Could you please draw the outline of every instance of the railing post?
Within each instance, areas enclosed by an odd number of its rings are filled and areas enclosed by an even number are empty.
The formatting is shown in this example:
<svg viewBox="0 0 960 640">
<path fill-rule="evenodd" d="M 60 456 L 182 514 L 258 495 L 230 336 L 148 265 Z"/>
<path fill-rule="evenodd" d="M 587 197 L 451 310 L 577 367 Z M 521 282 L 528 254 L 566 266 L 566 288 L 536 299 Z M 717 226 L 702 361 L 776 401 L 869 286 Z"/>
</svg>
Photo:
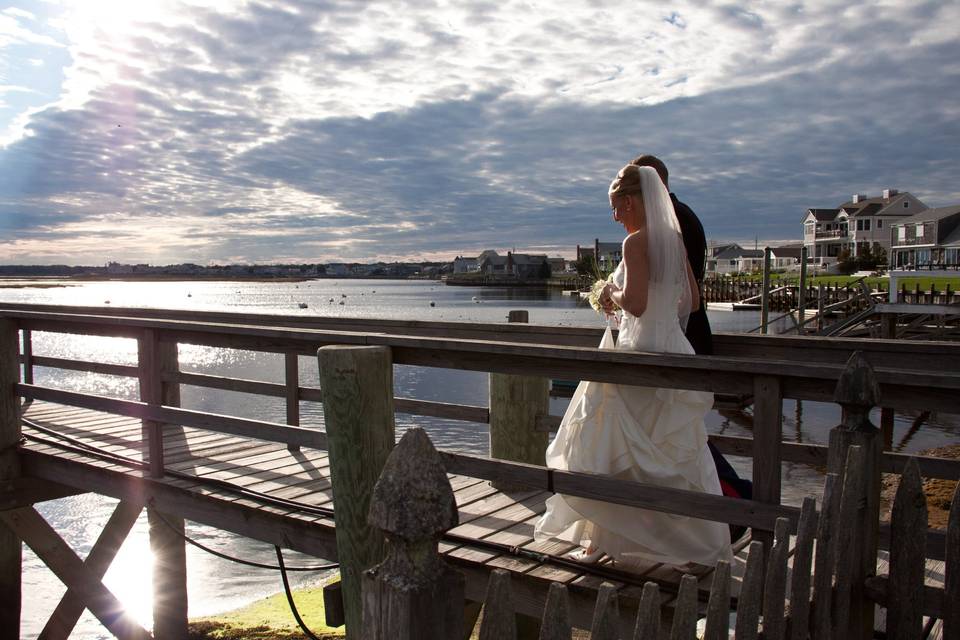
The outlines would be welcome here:
<svg viewBox="0 0 960 640">
<path fill-rule="evenodd" d="M 386 557 L 382 563 L 364 572 L 362 580 L 363 640 L 439 640 L 463 638 L 465 585 L 464 576 L 443 562 L 438 553 L 438 542 L 441 535 L 458 524 L 458 513 L 453 491 L 439 455 L 423 428 L 414 428 L 407 431 L 388 458 L 373 491 L 367 523 L 382 531 L 386 538 Z"/>
<path fill-rule="evenodd" d="M 153 557 L 153 627 L 155 637 L 185 640 L 188 635 L 188 600 L 185 541 L 182 536 L 185 532 L 185 521 L 179 516 L 159 511 L 148 504 L 147 510 L 150 546 Z M 161 342 L 155 329 L 147 329 L 139 341 L 140 391 L 142 401 L 154 404 L 175 407 L 181 406 L 179 383 L 164 379 L 179 372 L 177 342 Z M 144 421 L 144 437 L 147 442 L 151 477 L 161 478 L 164 473 L 164 450 L 163 431 L 173 427 L 154 421 Z"/>
<path fill-rule="evenodd" d="M 285 365 L 286 411 L 286 424 L 293 426 L 299 426 L 300 422 L 299 399 L 299 364 L 298 355 L 293 352 L 284 353 Z M 301 448 L 297 445 L 288 445 L 288 450 L 292 451 L 296 451 Z"/>
<path fill-rule="evenodd" d="M 860 557 L 853 566 L 849 637 L 870 638 L 873 632 L 873 603 L 864 596 L 864 580 L 875 574 L 878 545 L 878 531 L 882 444 L 881 433 L 869 420 L 869 411 L 880 402 L 880 390 L 871 367 L 861 352 L 855 352 L 850 358 L 837 384 L 834 395 L 835 401 L 842 406 L 842 423 L 832 429 L 829 436 L 828 471 L 842 476 L 849 447 L 861 446 L 863 454 L 863 485 L 865 490 Z"/>
<path fill-rule="evenodd" d="M 779 505 L 781 500 L 782 382 L 779 377 L 767 375 L 759 375 L 754 378 L 754 412 L 752 464 L 753 500 Z M 773 547 L 773 531 L 753 531 L 753 539 L 763 542 L 764 548 L 769 552 Z"/>
<path fill-rule="evenodd" d="M 549 382 L 545 377 L 492 373 L 489 376 L 489 398 L 490 420 L 489 424 L 490 454 L 492 458 L 535 464 L 544 465 L 549 434 L 535 429 L 537 416 L 549 414 Z M 527 322 L 527 311 L 510 311 L 509 322 Z M 507 483 L 493 483 L 500 491 L 510 491 L 519 488 Z"/>
<path fill-rule="evenodd" d="M 30 329 L 22 329 L 22 336 L 23 372 L 23 382 L 26 384 L 33 384 L 34 380 L 32 344 L 32 333 Z"/>
<path fill-rule="evenodd" d="M 21 437 L 20 403 L 14 389 L 20 378 L 18 329 L 15 323 L 6 319 L 0 319 L 0 484 L 15 479 L 20 475 L 19 456 L 17 450 Z M 22 565 L 21 540 L 11 529 L 0 523 L 0 604 L 0 640 L 15 640 L 20 637 L 21 593 L 21 571 Z"/>
<path fill-rule="evenodd" d="M 362 607 L 361 602 L 361 577 L 363 572 L 382 561 L 386 552 L 382 534 L 367 521 L 374 486 L 394 445 L 393 373 L 390 348 L 382 346 L 352 346 L 330 345 L 318 349 L 321 388 L 323 392 L 324 421 L 328 440 L 331 482 L 336 512 L 336 531 L 337 553 L 340 567 L 347 638 L 353 640 L 361 638 Z"/>
</svg>

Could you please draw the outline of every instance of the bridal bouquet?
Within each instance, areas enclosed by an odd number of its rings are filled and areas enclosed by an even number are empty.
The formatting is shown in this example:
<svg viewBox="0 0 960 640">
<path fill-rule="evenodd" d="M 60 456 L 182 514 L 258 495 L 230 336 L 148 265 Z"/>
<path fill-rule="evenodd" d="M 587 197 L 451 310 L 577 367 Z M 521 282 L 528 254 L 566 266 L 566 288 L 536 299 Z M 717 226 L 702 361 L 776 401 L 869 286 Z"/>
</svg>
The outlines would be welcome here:
<svg viewBox="0 0 960 640">
<path fill-rule="evenodd" d="M 599 313 L 604 313 L 604 309 L 600 302 L 600 297 L 605 286 L 609 283 L 613 281 L 613 272 L 605 279 L 599 279 L 595 281 L 591 288 L 588 298 L 589 303 L 594 310 Z M 614 303 L 614 311 L 619 309 Z"/>
</svg>

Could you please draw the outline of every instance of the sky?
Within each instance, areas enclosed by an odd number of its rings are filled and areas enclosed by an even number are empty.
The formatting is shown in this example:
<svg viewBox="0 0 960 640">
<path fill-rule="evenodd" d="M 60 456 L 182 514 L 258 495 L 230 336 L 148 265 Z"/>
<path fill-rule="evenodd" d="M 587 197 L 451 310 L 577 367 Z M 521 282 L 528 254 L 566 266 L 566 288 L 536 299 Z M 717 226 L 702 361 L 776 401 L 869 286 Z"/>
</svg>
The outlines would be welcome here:
<svg viewBox="0 0 960 640">
<path fill-rule="evenodd" d="M 640 152 L 658 154 L 671 169 L 670 189 L 699 214 L 709 240 L 770 243 L 801 242 L 803 213 L 810 207 L 836 207 L 856 193 L 876 195 L 888 187 L 910 192 L 930 207 L 960 204 L 960 5 L 957 1 L 652 1 L 426 0 L 419 2 L 360 0 L 118 0 L 33 0 L 0 4 L 0 264 L 231 263 L 448 260 L 490 249 L 573 256 L 577 244 L 620 240 L 624 231 L 612 220 L 605 190 L 619 168 Z"/>
</svg>

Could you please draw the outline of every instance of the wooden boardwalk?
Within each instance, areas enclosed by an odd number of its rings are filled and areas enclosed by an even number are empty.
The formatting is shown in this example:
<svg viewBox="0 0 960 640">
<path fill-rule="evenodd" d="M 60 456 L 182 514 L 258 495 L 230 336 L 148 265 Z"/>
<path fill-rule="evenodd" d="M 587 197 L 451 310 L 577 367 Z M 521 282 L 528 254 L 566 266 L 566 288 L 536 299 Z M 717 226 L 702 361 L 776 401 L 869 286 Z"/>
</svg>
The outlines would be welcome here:
<svg viewBox="0 0 960 640">
<path fill-rule="evenodd" d="M 24 407 L 22 462 L 25 474 L 74 486 L 81 486 L 117 498 L 148 504 L 195 521 L 327 559 L 336 560 L 334 519 L 311 508 L 333 509 L 328 452 L 314 449 L 291 450 L 285 445 L 179 426 L 165 426 L 164 449 L 167 474 L 163 479 L 146 478 L 146 471 L 63 446 L 64 441 L 31 426 L 30 422 L 71 439 L 73 445 L 93 447 L 111 455 L 143 461 L 141 420 L 46 402 L 34 401 Z M 621 608 L 635 608 L 644 581 L 652 579 L 667 587 L 663 603 L 669 606 L 673 598 L 668 585 L 679 583 L 680 573 L 658 564 L 640 569 L 601 564 L 609 573 L 601 576 L 575 567 L 559 565 L 485 546 L 483 542 L 507 545 L 528 552 L 561 556 L 575 547 L 558 541 L 533 541 L 533 527 L 551 493 L 537 490 L 501 493 L 484 480 L 458 475 L 449 475 L 459 511 L 459 525 L 449 532 L 459 539 L 441 541 L 440 552 L 467 575 L 467 597 L 481 602 L 491 569 L 502 568 L 512 572 L 519 611 L 541 612 L 551 580 L 566 584 L 570 590 L 573 620 L 588 626 L 599 586 L 606 580 L 618 586 Z M 747 540 L 742 540 L 733 573 L 741 576 Z M 709 590 L 712 568 L 701 573 L 701 588 Z M 305 506 L 273 504 L 270 499 L 294 501 Z M 216 483 L 229 483 L 243 490 L 242 494 Z M 624 578 L 618 582 L 615 571 Z"/>
</svg>

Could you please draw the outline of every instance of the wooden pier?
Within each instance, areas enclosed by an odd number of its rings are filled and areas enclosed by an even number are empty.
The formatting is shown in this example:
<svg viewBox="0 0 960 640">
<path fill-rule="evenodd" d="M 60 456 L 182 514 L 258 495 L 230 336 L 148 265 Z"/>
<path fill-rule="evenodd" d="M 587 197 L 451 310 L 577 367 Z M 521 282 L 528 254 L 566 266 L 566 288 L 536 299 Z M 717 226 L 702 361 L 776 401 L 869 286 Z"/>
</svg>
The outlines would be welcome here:
<svg viewBox="0 0 960 640">
<path fill-rule="evenodd" d="M 568 544 L 532 541 L 532 527 L 552 491 L 749 526 L 755 540 L 772 549 L 777 525 L 795 532 L 801 519 L 800 507 L 780 505 L 781 462 L 831 463 L 827 447 L 781 442 L 782 399 L 795 398 L 832 402 L 847 361 L 855 351 L 869 362 L 884 407 L 960 412 L 959 344 L 733 335 L 716 335 L 717 356 L 706 357 L 613 352 L 596 350 L 600 331 L 580 328 L 308 318 L 151 310 L 4 305 L 0 312 L 0 382 L 5 390 L 0 406 L 0 521 L 0 568 L 19 566 L 19 538 L 23 539 L 117 637 L 152 637 L 118 611 L 116 599 L 100 583 L 113 554 L 83 563 L 30 507 L 36 502 L 90 490 L 120 499 L 116 526 L 109 526 L 103 538 L 124 537 L 132 513 L 148 507 L 157 521 L 175 525 L 184 518 L 344 564 L 348 627 L 358 628 L 359 581 L 347 578 L 373 565 L 359 560 L 368 548 L 349 549 L 337 533 L 363 526 L 372 487 L 382 465 L 337 453 L 339 433 L 328 420 L 340 420 L 346 429 L 369 424 L 393 441 L 393 411 L 491 424 L 491 439 L 509 438 L 510 444 L 490 443 L 501 459 L 440 452 L 457 504 L 458 523 L 439 543 L 442 556 L 465 575 L 465 599 L 483 602 L 491 570 L 504 569 L 511 573 L 514 613 L 539 618 L 553 582 L 568 586 L 571 622 L 589 628 L 598 591 L 605 580 L 617 585 L 622 612 L 640 607 L 644 581 L 655 580 L 662 588 L 660 604 L 673 606 L 681 576 L 658 566 L 632 571 L 607 566 L 598 573 L 547 556 L 563 556 Z M 706 390 L 755 396 L 754 438 L 712 437 L 720 450 L 753 459 L 754 501 L 736 500 L 545 469 L 529 458 L 560 419 L 545 413 L 530 381 L 554 377 Z M 376 395 L 355 403 L 344 389 L 357 387 L 335 376 L 366 375 L 371 367 L 321 367 L 322 389 L 302 386 L 297 378 L 297 358 L 331 346 L 372 348 L 387 365 L 402 364 L 489 372 L 506 400 L 479 407 L 393 397 L 388 384 L 365 382 L 360 388 Z M 175 359 L 178 343 L 283 353 L 287 363 L 284 382 L 245 380 L 181 371 Z M 36 331 L 129 337 L 139 341 L 136 366 L 58 358 L 33 353 L 31 336 Z M 281 423 L 179 408 L 179 385 L 193 385 L 284 398 L 288 409 Z M 136 402 L 34 385 L 32 367 L 53 367 L 140 379 L 141 399 Z M 187 617 L 184 600 L 156 606 L 154 637 L 178 637 Z M 958 479 L 960 464 L 929 457 L 916 460 L 921 476 Z M 328 421 L 326 432 L 300 424 L 299 402 L 323 402 Z M 947 534 L 931 529 L 922 541 L 927 559 L 944 560 Z M 877 455 L 872 473 L 903 471 L 910 457 L 887 452 Z M 17 637 L 19 613 L 4 607 L 0 638 Z M 330 460 L 367 478 L 352 489 L 339 480 Z M 165 576 L 167 588 L 186 590 L 183 567 Z M 875 527 L 878 548 L 890 547 L 889 527 Z M 69 615 L 59 615 L 50 628 L 72 627 Z M 18 603 L 19 585 L 0 587 Z M 713 579 L 710 567 L 699 578 L 704 587 Z M 334 510 L 334 490 L 348 498 Z M 379 460 L 390 452 L 364 448 Z"/>
</svg>

